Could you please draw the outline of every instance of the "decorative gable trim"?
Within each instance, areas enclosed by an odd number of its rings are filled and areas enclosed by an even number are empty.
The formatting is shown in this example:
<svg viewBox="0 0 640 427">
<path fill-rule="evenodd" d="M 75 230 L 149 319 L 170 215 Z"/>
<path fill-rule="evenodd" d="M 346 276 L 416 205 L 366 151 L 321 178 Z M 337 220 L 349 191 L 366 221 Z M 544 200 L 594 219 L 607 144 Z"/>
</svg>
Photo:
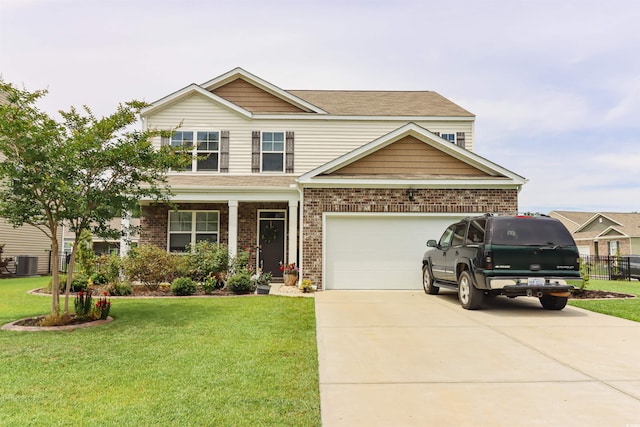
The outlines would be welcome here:
<svg viewBox="0 0 640 427">
<path fill-rule="evenodd" d="M 605 238 L 624 237 L 630 237 L 630 236 L 617 228 L 612 226 L 610 226 L 596 236 L 595 238 Z"/>
<path fill-rule="evenodd" d="M 212 91 L 239 78 L 240 78 L 269 93 L 299 108 L 308 112 L 320 114 L 327 114 L 327 112 L 312 104 L 254 75 L 239 67 L 230 71 L 204 83 L 199 86 L 207 91 Z"/>
<path fill-rule="evenodd" d="M 339 186 L 348 185 L 390 185 L 405 186 L 409 183 L 418 185 L 428 185 L 444 187 L 449 186 L 467 186 L 480 187 L 501 186 L 520 187 L 527 182 L 525 178 L 463 148 L 449 142 L 429 131 L 414 123 L 409 123 L 375 140 L 325 164 L 299 177 L 297 181 L 305 186 L 318 184 L 322 186 L 333 185 Z M 347 178 L 334 177 L 328 176 L 334 172 L 402 139 L 411 136 L 456 159 L 486 174 L 486 177 L 463 177 L 459 179 L 443 178 L 431 179 L 409 178 L 405 179 L 399 178 L 383 179 L 355 177 Z"/>
</svg>

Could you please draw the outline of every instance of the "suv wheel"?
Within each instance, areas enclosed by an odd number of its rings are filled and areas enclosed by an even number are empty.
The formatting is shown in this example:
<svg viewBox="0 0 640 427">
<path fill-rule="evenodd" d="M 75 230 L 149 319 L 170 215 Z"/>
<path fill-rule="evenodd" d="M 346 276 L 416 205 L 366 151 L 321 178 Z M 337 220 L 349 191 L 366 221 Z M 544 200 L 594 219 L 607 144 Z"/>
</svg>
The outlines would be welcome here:
<svg viewBox="0 0 640 427">
<path fill-rule="evenodd" d="M 430 269 L 428 264 L 423 265 L 423 286 L 425 293 L 429 294 L 434 295 L 438 294 L 440 288 L 438 286 L 434 286 L 433 278 L 431 275 Z"/>
<path fill-rule="evenodd" d="M 458 280 L 458 298 L 463 308 L 470 310 L 478 309 L 482 305 L 483 299 L 483 292 L 480 290 L 474 287 L 471 277 L 467 271 L 462 271 Z"/>
<path fill-rule="evenodd" d="M 562 310 L 566 306 L 568 299 L 567 297 L 560 297 L 549 295 L 545 295 L 539 298 L 541 304 L 545 309 L 552 310 Z"/>
</svg>

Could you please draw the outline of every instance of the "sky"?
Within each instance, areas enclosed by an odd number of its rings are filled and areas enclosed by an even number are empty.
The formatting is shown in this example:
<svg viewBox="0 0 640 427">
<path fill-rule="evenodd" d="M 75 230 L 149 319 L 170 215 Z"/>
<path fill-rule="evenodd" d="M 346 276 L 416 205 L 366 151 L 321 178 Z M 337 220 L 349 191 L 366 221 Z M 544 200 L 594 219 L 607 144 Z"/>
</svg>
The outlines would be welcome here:
<svg viewBox="0 0 640 427">
<path fill-rule="evenodd" d="M 38 105 L 50 114 L 87 104 L 97 116 L 112 114 L 119 103 L 134 99 L 152 102 L 192 83 L 201 84 L 238 66 L 283 89 L 402 90 L 434 90 L 476 115 L 474 152 L 528 179 L 519 195 L 519 211 L 547 213 L 553 210 L 618 212 L 640 212 L 640 36 L 637 31 L 640 14 L 640 0 L 398 0 L 382 1 L 320 0 L 314 1 L 250 0 L 0 0 L 0 77 L 29 90 L 48 89 L 49 95 Z"/>
</svg>

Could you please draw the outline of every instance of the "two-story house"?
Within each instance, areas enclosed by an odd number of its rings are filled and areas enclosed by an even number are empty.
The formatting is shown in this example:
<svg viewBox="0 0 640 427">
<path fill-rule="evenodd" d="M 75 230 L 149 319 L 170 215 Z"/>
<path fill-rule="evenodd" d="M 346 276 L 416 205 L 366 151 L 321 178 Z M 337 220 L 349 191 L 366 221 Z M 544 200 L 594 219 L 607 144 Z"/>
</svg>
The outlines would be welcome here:
<svg viewBox="0 0 640 427">
<path fill-rule="evenodd" d="M 244 247 L 252 252 L 251 262 L 280 278 L 279 263 L 295 263 L 301 268 L 301 278 L 308 278 L 321 289 L 404 289 L 421 288 L 421 259 L 427 239 L 439 237 L 446 225 L 462 217 L 485 212 L 517 213 L 517 195 L 526 179 L 474 153 L 474 115 L 433 91 L 338 91 L 284 90 L 238 67 L 201 85 L 191 84 L 151 104 L 141 115 L 144 128 L 176 129 L 171 138 L 157 139 L 154 143 L 192 146 L 193 160 L 188 170 L 171 172 L 169 179 L 178 211 L 143 201 L 140 244 L 154 244 L 170 251 L 184 251 L 187 244 L 202 239 L 227 244 L 233 254 Z"/>
</svg>

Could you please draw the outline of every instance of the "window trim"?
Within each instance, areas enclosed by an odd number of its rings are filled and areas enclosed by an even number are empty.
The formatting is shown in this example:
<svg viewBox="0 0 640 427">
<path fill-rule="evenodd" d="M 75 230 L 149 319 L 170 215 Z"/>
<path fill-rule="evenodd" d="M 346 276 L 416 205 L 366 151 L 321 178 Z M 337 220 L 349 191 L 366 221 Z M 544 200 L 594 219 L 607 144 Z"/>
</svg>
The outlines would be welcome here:
<svg viewBox="0 0 640 427">
<path fill-rule="evenodd" d="M 220 210 L 204 210 L 180 209 L 176 211 L 169 210 L 167 214 L 167 239 L 166 246 L 167 252 L 181 254 L 187 251 L 171 251 L 171 236 L 178 234 L 188 234 L 185 232 L 171 232 L 171 213 L 178 213 L 191 212 L 191 220 L 190 243 L 196 242 L 196 235 L 201 234 L 216 234 L 215 244 L 220 244 Z M 213 213 L 217 214 L 217 231 L 213 232 L 197 232 L 197 213 Z"/>
<path fill-rule="evenodd" d="M 456 132 L 442 132 L 440 135 L 441 138 L 444 139 L 449 142 L 457 145 L 457 139 Z M 450 136 L 448 135 L 452 136 L 453 139 L 448 138 L 450 137 L 445 137 L 445 135 Z"/>
<path fill-rule="evenodd" d="M 260 131 L 260 173 L 285 173 L 286 169 L 286 131 Z M 278 133 L 282 134 L 283 139 L 282 140 L 283 146 L 281 151 L 263 151 L 264 134 L 266 133 L 274 134 Z M 272 154 L 281 154 L 282 158 L 282 170 L 264 170 L 264 157 L 263 157 L 265 153 Z"/>
</svg>

